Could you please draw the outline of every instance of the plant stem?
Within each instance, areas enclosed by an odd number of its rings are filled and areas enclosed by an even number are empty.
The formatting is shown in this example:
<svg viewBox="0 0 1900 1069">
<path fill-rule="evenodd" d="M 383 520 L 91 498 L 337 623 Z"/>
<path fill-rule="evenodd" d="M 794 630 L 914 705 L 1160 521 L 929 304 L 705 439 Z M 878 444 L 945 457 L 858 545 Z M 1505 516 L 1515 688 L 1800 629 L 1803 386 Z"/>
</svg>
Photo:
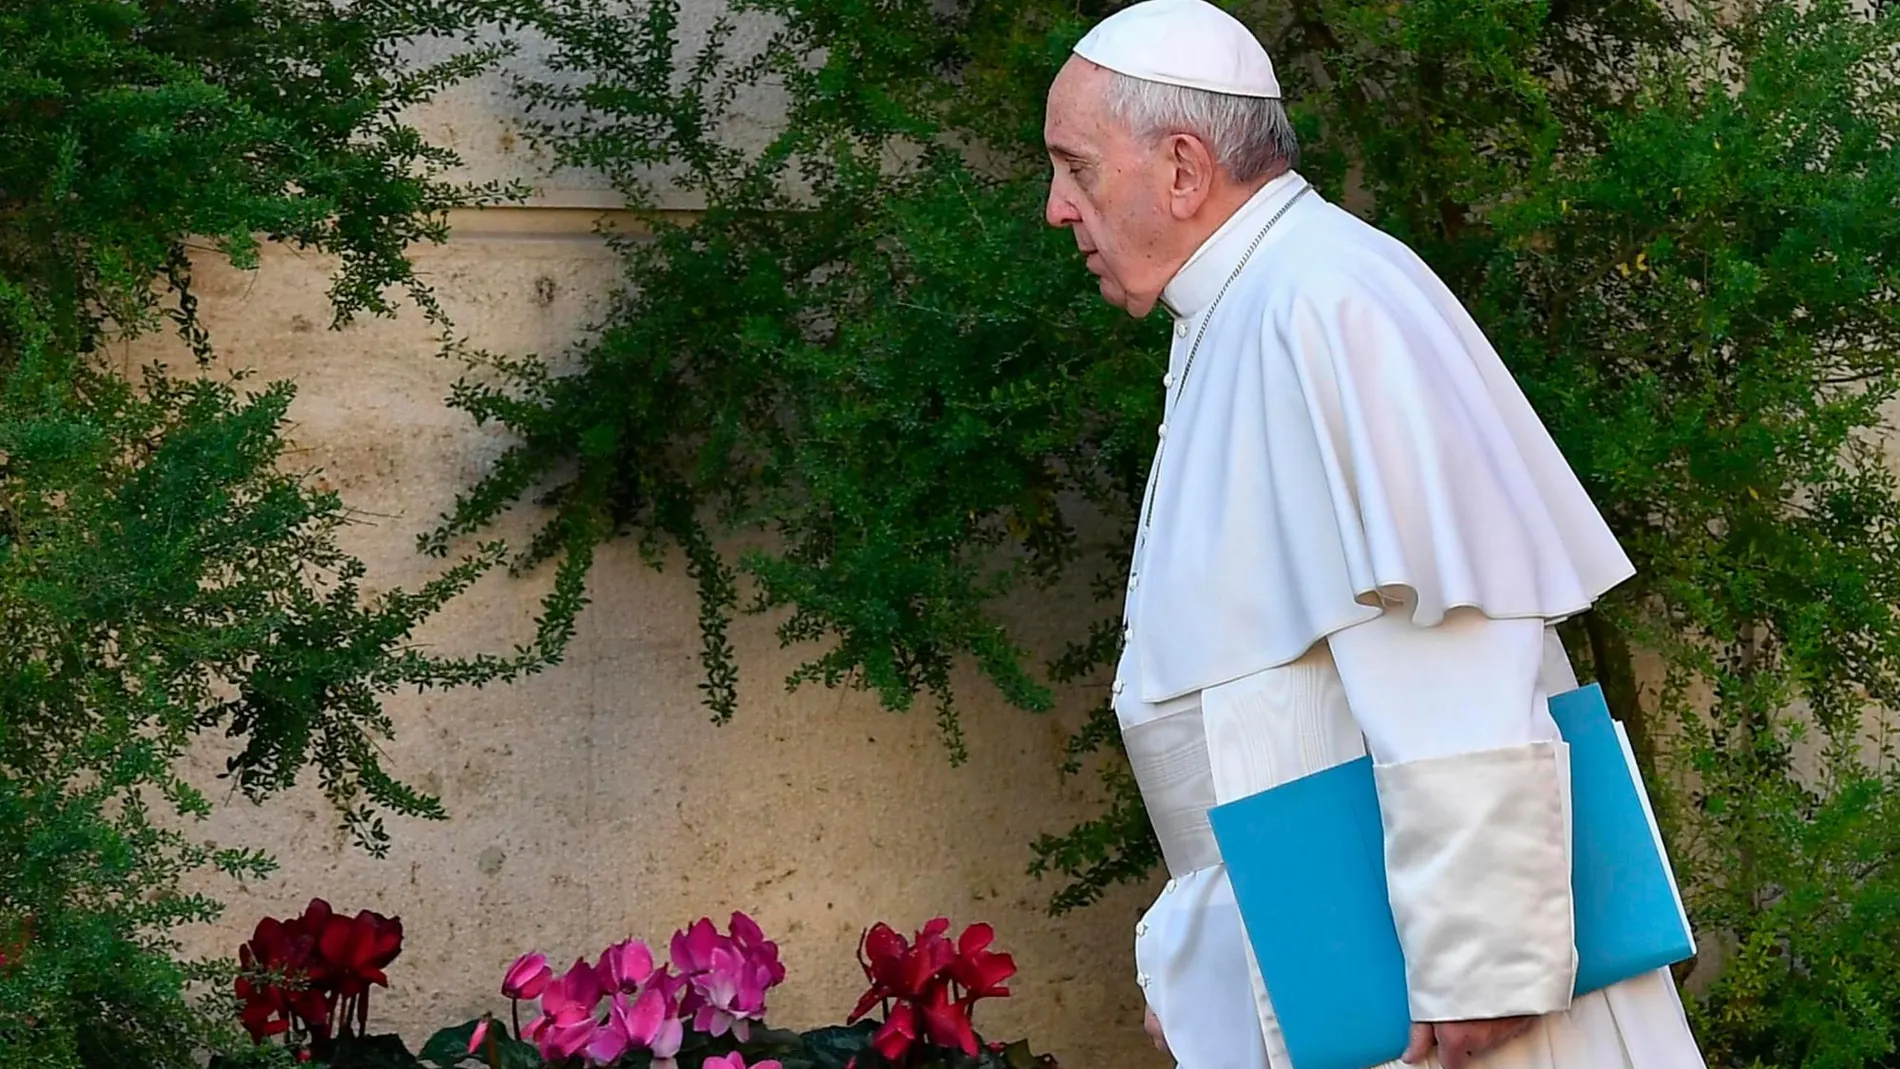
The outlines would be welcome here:
<svg viewBox="0 0 1900 1069">
<path fill-rule="evenodd" d="M 1646 779 L 1655 780 L 1653 743 L 1635 674 L 1632 654 L 1627 639 L 1617 627 L 1601 613 L 1593 611 L 1586 614 L 1583 621 L 1590 648 L 1592 665 L 1597 682 L 1603 687 L 1607 706 L 1624 722 L 1640 770 Z"/>
</svg>

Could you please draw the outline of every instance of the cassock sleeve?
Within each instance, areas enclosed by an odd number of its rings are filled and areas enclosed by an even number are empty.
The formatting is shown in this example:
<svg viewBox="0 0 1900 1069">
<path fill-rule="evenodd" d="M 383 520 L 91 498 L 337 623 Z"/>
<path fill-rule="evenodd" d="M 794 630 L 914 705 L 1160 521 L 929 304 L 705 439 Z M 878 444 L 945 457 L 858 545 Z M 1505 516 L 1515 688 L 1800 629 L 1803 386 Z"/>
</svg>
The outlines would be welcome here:
<svg viewBox="0 0 1900 1069">
<path fill-rule="evenodd" d="M 1378 618 L 1333 634 L 1328 640 L 1350 708 L 1372 754 L 1384 828 L 1390 898 L 1404 955 L 1412 1014 L 1417 1021 L 1450 1021 L 1544 1014 L 1569 1007 L 1576 968 L 1571 890 L 1567 752 L 1550 717 L 1539 675 L 1546 658 L 1546 624 L 1537 619 L 1490 619 L 1471 609 L 1453 610 L 1438 626 L 1418 627 L 1407 608 L 1395 606 Z"/>
</svg>

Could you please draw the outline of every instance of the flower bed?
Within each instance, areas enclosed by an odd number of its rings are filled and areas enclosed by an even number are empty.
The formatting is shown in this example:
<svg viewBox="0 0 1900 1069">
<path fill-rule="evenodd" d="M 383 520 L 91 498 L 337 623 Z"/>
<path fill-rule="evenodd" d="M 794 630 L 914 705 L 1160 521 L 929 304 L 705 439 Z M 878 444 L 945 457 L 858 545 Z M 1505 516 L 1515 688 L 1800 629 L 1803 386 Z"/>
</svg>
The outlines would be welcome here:
<svg viewBox="0 0 1900 1069">
<path fill-rule="evenodd" d="M 385 969 L 401 954 L 402 922 L 367 910 L 348 918 L 314 898 L 302 915 L 288 919 L 265 918 L 239 952 L 238 1017 L 257 1045 L 287 1048 L 298 1061 L 345 1069 L 596 1067 L 623 1069 L 1056 1069 L 1052 1058 L 1033 1054 L 1027 1044 L 986 1041 L 974 1028 L 976 1004 L 1011 994 L 1006 983 L 1017 971 L 1011 955 L 993 950 L 994 932 L 986 923 L 967 926 L 953 941 L 948 919 L 933 919 L 909 939 L 881 922 L 864 932 L 858 953 L 869 987 L 842 1024 L 798 1032 L 767 1027 L 767 995 L 787 978 L 776 946 L 745 913 L 734 913 L 723 932 L 707 917 L 672 935 L 665 962 L 643 940 L 627 939 L 557 973 L 544 953 L 525 953 L 505 971 L 499 991 L 511 1003 L 504 1020 L 491 1014 L 440 1030 L 415 1054 L 395 1035 L 369 1033 L 369 991 L 389 985 Z M 238 1064 L 228 1058 L 213 1061 L 213 1068 Z"/>
</svg>

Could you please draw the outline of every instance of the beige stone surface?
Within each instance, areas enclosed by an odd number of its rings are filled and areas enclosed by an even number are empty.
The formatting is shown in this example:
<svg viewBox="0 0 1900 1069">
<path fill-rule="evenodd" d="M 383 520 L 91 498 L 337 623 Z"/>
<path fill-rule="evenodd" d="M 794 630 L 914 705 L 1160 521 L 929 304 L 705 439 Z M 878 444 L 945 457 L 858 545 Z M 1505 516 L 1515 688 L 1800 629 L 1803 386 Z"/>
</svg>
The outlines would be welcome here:
<svg viewBox="0 0 1900 1069">
<path fill-rule="evenodd" d="M 798 654 L 779 651 L 768 619 L 744 619 L 733 634 L 744 676 L 737 721 L 714 727 L 699 704 L 695 592 L 677 567 L 656 574 L 620 543 L 602 553 L 579 634 L 562 665 L 516 687 L 392 698 L 398 734 L 386 750 L 392 771 L 441 796 L 452 816 L 447 822 L 397 822 L 389 858 L 377 861 L 342 843 L 322 799 L 305 787 L 258 808 L 230 798 L 204 830 L 221 844 L 268 847 L 283 864 L 275 878 L 250 886 L 210 883 L 231 908 L 221 924 L 187 933 L 190 951 L 229 955 L 261 915 L 287 915 L 318 894 L 340 909 L 370 908 L 403 917 L 408 941 L 374 1016 L 418 1041 L 433 1027 L 506 1007 L 496 992 L 501 971 L 517 953 L 538 948 L 563 964 L 630 934 L 660 941 L 696 917 L 746 909 L 780 942 L 791 976 L 772 1002 L 776 1021 L 797 1027 L 841 1019 L 862 988 L 853 952 L 860 929 L 879 919 L 911 928 L 936 915 L 992 923 L 1021 966 L 1014 999 L 985 1006 L 977 1024 L 998 1037 L 1028 1035 L 1068 1066 L 1107 1069 L 1160 1064 L 1142 1037 L 1130 959 L 1131 925 L 1153 888 L 1134 889 L 1090 910 L 1053 920 L 1041 908 L 1054 886 L 1025 876 L 1031 839 L 1090 813 L 1086 783 L 1063 784 L 1055 769 L 1070 720 L 1005 709 L 972 680 L 967 718 L 971 761 L 959 769 L 948 764 L 929 712 L 894 716 L 862 694 L 782 688 Z M 323 293 L 328 263 L 272 248 L 254 274 L 208 263 L 201 270 L 206 316 L 228 365 L 295 382 L 296 463 L 319 468 L 361 515 L 346 542 L 368 562 L 372 587 L 418 584 L 440 566 L 413 551 L 414 540 L 493 459 L 502 441 L 442 403 L 461 366 L 435 356 L 431 332 L 417 314 L 329 332 Z M 467 221 L 453 243 L 416 257 L 461 329 L 494 351 L 555 353 L 583 333 L 615 278 L 615 262 L 596 239 L 553 226 L 559 213 L 512 214 Z M 546 576 L 487 579 L 425 638 L 440 653 L 504 650 L 527 635 Z M 166 354 L 163 343 L 122 354 L 129 363 Z M 208 785 L 222 760 L 208 747 L 200 772 Z"/>
<path fill-rule="evenodd" d="M 622 202 L 606 175 L 583 169 L 550 171 L 547 158 L 523 124 L 548 117 L 545 112 L 532 116 L 513 88 L 518 80 L 572 88 L 589 75 L 556 68 L 554 47 L 538 33 L 510 37 L 515 51 L 493 70 L 449 88 L 407 118 L 433 143 L 455 150 L 464 164 L 448 177 L 460 180 L 520 179 L 533 187 L 527 203 L 546 206 L 617 207 Z M 731 26 L 722 43 L 723 54 L 736 65 L 760 53 L 779 23 L 756 12 L 734 13 L 720 0 L 685 0 L 680 4 L 675 53 L 684 69 L 704 48 L 716 23 L 724 18 Z M 785 100 L 777 84 L 769 80 L 742 87 L 718 131 L 721 142 L 750 152 L 763 148 L 782 128 Z M 665 180 L 675 169 L 656 168 L 648 172 L 657 201 L 663 208 L 701 208 L 700 197 L 671 188 Z M 415 62 L 439 61 L 467 47 L 451 41 L 418 41 L 408 51 Z M 485 43 L 494 43 L 496 34 L 489 34 Z"/>
</svg>

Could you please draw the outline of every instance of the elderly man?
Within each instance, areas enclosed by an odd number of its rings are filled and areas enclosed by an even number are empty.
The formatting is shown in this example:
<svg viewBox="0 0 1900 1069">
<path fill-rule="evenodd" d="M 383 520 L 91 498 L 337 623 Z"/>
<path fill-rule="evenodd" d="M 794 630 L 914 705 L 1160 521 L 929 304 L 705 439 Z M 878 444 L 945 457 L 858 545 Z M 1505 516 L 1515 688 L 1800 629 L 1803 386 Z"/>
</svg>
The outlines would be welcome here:
<svg viewBox="0 0 1900 1069">
<path fill-rule="evenodd" d="M 1244 26 L 1202 0 L 1146 0 L 1107 18 L 1080 43 L 1049 91 L 1045 140 L 1054 167 L 1047 222 L 1071 229 L 1105 299 L 1139 317 L 1161 305 L 1173 323 L 1163 425 L 1138 522 L 1114 704 L 1172 879 L 1136 929 L 1136 964 L 1156 1042 L 1186 1069 L 1291 1068 L 1208 825 L 1207 808 L 1368 753 L 1375 759 L 1391 891 L 1415 1027 L 1405 1062 L 1508 1069 L 1693 1069 L 1703 1064 L 1666 971 L 1575 998 L 1566 778 L 1546 697 L 1576 684 L 1553 627 L 1632 574 L 1632 567 L 1486 339 L 1446 287 L 1409 249 L 1324 200 L 1293 170 L 1298 152 L 1268 55 Z"/>
</svg>

